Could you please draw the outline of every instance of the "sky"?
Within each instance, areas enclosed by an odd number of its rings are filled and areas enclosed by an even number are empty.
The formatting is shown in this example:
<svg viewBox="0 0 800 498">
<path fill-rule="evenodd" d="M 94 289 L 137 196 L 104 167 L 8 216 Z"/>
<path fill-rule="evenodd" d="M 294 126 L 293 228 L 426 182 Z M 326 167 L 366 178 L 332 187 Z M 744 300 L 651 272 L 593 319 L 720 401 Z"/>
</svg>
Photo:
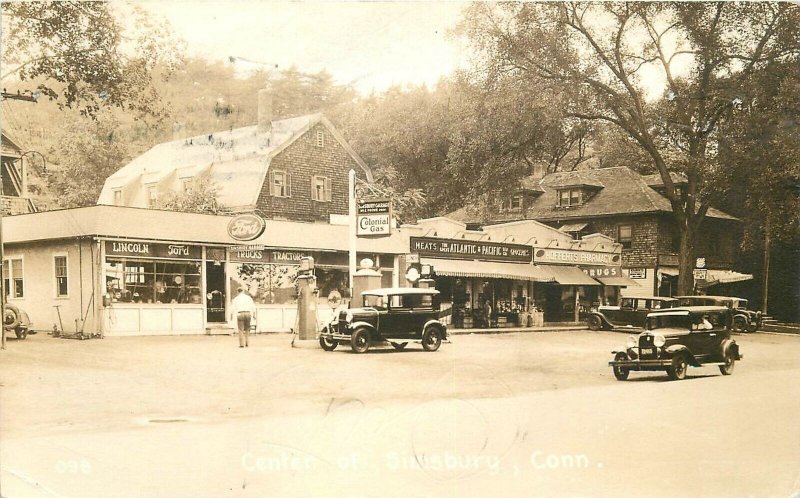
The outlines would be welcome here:
<svg viewBox="0 0 800 498">
<path fill-rule="evenodd" d="M 362 93 L 380 92 L 396 84 L 434 84 L 441 78 L 467 62 L 468 51 L 461 41 L 449 33 L 456 25 L 467 2 L 446 1 L 426 2 L 350 2 L 190 1 L 179 0 L 168 2 L 136 2 L 155 16 L 163 16 L 169 21 L 176 35 L 187 42 L 187 55 L 225 61 L 236 56 L 235 66 L 244 74 L 264 66 L 286 69 L 294 65 L 300 71 L 313 73 L 325 69 L 337 83 L 351 84 Z"/>
</svg>

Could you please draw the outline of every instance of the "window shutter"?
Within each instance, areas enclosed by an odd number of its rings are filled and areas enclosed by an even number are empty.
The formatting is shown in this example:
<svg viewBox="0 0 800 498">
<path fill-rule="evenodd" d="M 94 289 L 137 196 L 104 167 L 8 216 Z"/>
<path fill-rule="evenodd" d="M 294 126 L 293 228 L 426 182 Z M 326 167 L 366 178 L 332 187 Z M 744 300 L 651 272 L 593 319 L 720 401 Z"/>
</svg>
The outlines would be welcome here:
<svg viewBox="0 0 800 498">
<path fill-rule="evenodd" d="M 325 178 L 324 185 L 325 183 L 325 201 L 331 201 L 332 199 L 332 186 L 331 179 L 329 178 Z"/>
<path fill-rule="evenodd" d="M 289 172 L 285 174 L 286 182 L 286 197 L 291 197 L 292 195 L 292 176 Z"/>
<path fill-rule="evenodd" d="M 275 196 L 276 195 L 275 190 L 275 180 L 274 171 L 270 170 L 269 172 L 269 176 L 268 180 L 269 184 L 269 191 L 271 196 Z"/>
</svg>

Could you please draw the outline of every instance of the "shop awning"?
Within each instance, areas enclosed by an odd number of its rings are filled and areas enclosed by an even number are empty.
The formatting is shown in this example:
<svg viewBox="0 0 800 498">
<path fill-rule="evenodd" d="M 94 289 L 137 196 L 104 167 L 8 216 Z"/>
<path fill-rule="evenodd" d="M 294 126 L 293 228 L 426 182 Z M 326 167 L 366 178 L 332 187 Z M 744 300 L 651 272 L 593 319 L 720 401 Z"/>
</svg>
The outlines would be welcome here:
<svg viewBox="0 0 800 498">
<path fill-rule="evenodd" d="M 435 274 L 443 276 L 474 277 L 483 278 L 502 278 L 540 282 L 553 282 L 554 278 L 539 267 L 531 264 L 519 263 L 507 263 L 480 261 L 452 260 L 425 258 L 421 258 L 421 264 L 432 264 Z"/>
<path fill-rule="evenodd" d="M 674 276 L 678 276 L 680 271 L 676 268 L 665 268 L 661 267 L 663 268 L 659 268 L 659 271 L 663 274 L 661 275 Z"/>
<path fill-rule="evenodd" d="M 601 283 L 606 286 L 631 287 L 635 286 L 639 286 L 638 282 L 625 276 L 613 276 L 609 277 L 595 277 L 595 279 Z"/>
<path fill-rule="evenodd" d="M 560 231 L 568 233 L 580 232 L 582 230 L 589 224 L 587 223 L 572 223 L 570 224 L 566 224 L 558 228 Z"/>
<path fill-rule="evenodd" d="M 536 265 L 541 269 L 556 282 L 563 285 L 572 285 L 585 286 L 600 285 L 600 283 L 587 275 L 577 267 L 571 266 L 541 265 Z"/>
<path fill-rule="evenodd" d="M 745 274 L 729 270 L 707 270 L 707 277 L 705 281 L 699 280 L 697 282 L 699 286 L 713 286 L 713 285 L 730 283 L 744 281 L 753 279 L 753 274 Z"/>
</svg>

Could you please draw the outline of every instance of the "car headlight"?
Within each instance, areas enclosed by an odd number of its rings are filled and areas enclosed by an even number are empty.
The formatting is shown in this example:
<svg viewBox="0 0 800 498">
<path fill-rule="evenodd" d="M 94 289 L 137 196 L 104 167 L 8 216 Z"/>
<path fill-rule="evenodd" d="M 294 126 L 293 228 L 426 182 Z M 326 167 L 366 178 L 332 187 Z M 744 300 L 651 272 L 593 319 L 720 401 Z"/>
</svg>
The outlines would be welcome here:
<svg viewBox="0 0 800 498">
<path fill-rule="evenodd" d="M 353 320 L 353 315 L 350 310 L 346 311 L 345 320 L 347 323 L 351 323 Z"/>
<path fill-rule="evenodd" d="M 657 347 L 661 347 L 665 345 L 666 340 L 664 336 L 660 334 L 655 334 L 653 340 L 654 345 Z"/>
<path fill-rule="evenodd" d="M 632 336 L 628 336 L 626 345 L 627 345 L 628 348 L 632 348 L 636 346 L 637 343 L 636 338 L 637 337 Z"/>
</svg>

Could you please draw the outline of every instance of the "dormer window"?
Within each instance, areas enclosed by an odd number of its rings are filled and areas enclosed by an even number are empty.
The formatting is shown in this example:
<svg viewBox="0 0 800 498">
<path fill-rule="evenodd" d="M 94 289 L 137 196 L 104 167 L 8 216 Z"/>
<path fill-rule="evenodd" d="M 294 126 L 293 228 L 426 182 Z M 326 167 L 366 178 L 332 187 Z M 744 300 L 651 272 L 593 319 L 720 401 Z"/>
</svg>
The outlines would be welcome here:
<svg viewBox="0 0 800 498">
<path fill-rule="evenodd" d="M 515 194 L 511 196 L 509 203 L 509 209 L 513 211 L 517 211 L 522 209 L 523 205 L 523 198 L 522 194 Z"/>
<path fill-rule="evenodd" d="M 558 191 L 558 207 L 568 207 L 577 206 L 581 204 L 583 199 L 583 193 L 581 189 L 577 188 L 570 189 L 564 189 Z"/>
</svg>

